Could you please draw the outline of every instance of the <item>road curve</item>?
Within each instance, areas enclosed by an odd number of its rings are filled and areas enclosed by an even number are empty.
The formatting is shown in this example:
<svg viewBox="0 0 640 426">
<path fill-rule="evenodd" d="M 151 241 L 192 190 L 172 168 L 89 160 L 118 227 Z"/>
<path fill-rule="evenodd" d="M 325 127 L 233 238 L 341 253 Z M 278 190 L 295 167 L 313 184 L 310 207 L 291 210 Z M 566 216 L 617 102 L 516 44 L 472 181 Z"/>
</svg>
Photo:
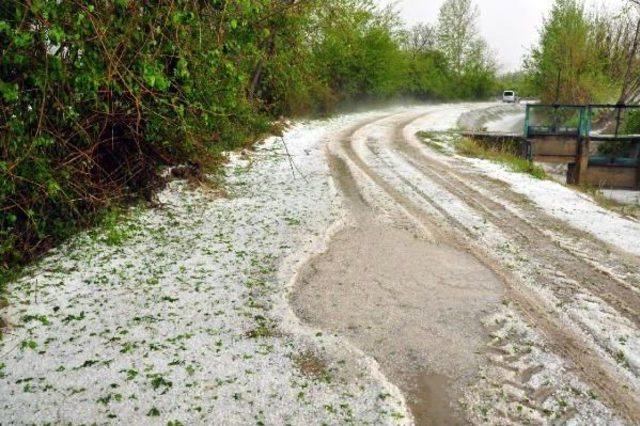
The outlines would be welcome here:
<svg viewBox="0 0 640 426">
<path fill-rule="evenodd" d="M 502 182 L 487 178 L 463 159 L 434 151 L 415 136 L 418 130 L 442 131 L 454 127 L 460 115 L 486 105 L 456 104 L 413 108 L 347 129 L 327 145 L 327 156 L 334 180 L 350 212 L 351 222 L 333 238 L 326 252 L 308 261 L 290 301 L 303 321 L 345 336 L 374 358 L 406 394 L 417 424 L 514 423 L 530 422 L 538 424 L 573 422 L 579 424 L 640 423 L 640 366 L 632 359 L 622 359 L 611 336 L 612 323 L 627 331 L 625 343 L 634 346 L 640 327 L 640 258 L 610 246 L 554 218 Z"/>
</svg>

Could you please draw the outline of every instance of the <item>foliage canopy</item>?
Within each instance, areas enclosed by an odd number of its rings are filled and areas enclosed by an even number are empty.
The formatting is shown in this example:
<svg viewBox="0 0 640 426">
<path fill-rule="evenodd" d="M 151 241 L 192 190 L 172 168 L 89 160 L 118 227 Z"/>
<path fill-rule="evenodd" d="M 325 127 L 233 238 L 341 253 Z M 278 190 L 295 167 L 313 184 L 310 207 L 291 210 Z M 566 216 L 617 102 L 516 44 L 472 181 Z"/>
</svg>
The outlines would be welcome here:
<svg viewBox="0 0 640 426">
<path fill-rule="evenodd" d="M 487 96 L 492 91 L 494 70 L 479 37 L 457 39 L 474 45 L 464 58 L 455 58 L 436 41 L 442 39 L 433 28 L 433 41 L 424 47 L 411 47 L 395 13 L 376 8 L 370 0 L 160 0 L 153 2 L 122 0 L 94 2 L 82 0 L 5 0 L 0 10 L 0 268 L 28 260 L 79 227 L 89 225 L 112 206 L 141 197 L 149 199 L 161 183 L 158 166 L 186 164 L 205 171 L 220 163 L 220 152 L 246 145 L 270 130 L 272 121 L 279 116 L 330 112 L 343 102 L 408 96 L 439 99 Z M 470 0 L 448 0 L 448 4 L 465 3 Z"/>
</svg>

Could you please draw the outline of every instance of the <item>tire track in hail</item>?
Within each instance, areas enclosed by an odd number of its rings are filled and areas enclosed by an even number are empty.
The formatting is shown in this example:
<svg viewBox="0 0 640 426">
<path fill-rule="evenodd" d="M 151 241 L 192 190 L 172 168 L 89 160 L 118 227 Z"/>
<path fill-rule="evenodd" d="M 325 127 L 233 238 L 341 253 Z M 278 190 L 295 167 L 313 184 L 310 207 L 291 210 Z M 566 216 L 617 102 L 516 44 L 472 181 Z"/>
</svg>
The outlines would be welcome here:
<svg viewBox="0 0 640 426">
<path fill-rule="evenodd" d="M 411 217 L 415 221 L 427 227 L 436 239 L 451 239 L 457 249 L 468 251 L 464 244 L 460 244 L 456 239 L 450 238 L 453 235 L 447 230 L 443 230 L 438 224 L 437 219 L 412 203 L 407 203 L 404 195 L 371 169 L 356 153 L 351 145 L 352 139 L 355 134 L 361 130 L 375 123 L 386 120 L 392 117 L 406 114 L 399 113 L 387 116 L 364 124 L 355 128 L 341 139 L 340 146 L 349 161 L 353 163 L 367 178 L 381 189 L 392 200 L 403 208 Z M 419 118 L 424 116 L 425 112 L 415 114 L 410 118 L 402 121 L 402 125 L 405 126 Z M 438 212 L 446 217 L 444 209 L 436 203 L 433 206 Z M 340 158 L 338 154 L 332 152 L 330 155 Z"/>
<path fill-rule="evenodd" d="M 342 146 L 348 159 L 396 202 L 400 204 L 417 219 L 434 228 L 434 233 L 438 238 L 445 239 L 471 253 L 501 276 L 509 295 L 527 320 L 546 337 L 553 351 L 572 361 L 577 370 L 584 379 L 602 394 L 606 402 L 632 421 L 640 421 L 640 404 L 620 382 L 614 373 L 603 365 L 601 359 L 587 350 L 579 336 L 567 329 L 549 313 L 544 302 L 518 285 L 518 279 L 510 272 L 503 268 L 476 247 L 471 246 L 458 234 L 449 230 L 439 229 L 434 218 L 427 214 L 377 173 L 357 154 L 352 145 L 354 133 L 372 124 L 390 118 L 386 117 L 361 126 L 342 142 Z M 402 129 L 419 117 L 429 115 L 424 113 L 395 124 L 396 129 Z M 440 206 L 437 210 L 450 219 L 455 219 Z M 431 199 L 428 202 L 435 206 L 439 203 Z M 460 223 L 456 227 L 460 232 Z"/>
<path fill-rule="evenodd" d="M 326 153 L 333 179 L 348 201 L 348 207 L 356 218 L 372 216 L 371 208 L 375 208 L 365 198 L 356 182 L 356 178 L 350 170 L 349 166 L 339 153 L 335 152 L 329 143 Z M 426 226 L 434 223 L 424 211 L 407 206 L 402 203 L 398 202 L 400 194 L 390 185 L 379 179 L 376 175 L 367 173 L 359 166 L 358 168 L 370 182 L 374 184 L 396 204 L 396 208 L 400 209 L 402 214 L 406 216 L 418 226 L 427 239 L 432 240 L 436 238 L 436 229 Z M 362 122 L 347 129 L 338 136 L 338 143 L 340 148 L 344 148 L 345 142 L 350 139 L 361 130 L 377 122 L 387 120 L 393 117 L 406 115 L 406 112 L 396 112 Z M 423 115 L 425 111 L 415 114 L 409 122 Z M 381 210 L 385 210 L 385 206 L 379 206 Z"/>
<path fill-rule="evenodd" d="M 640 296 L 629 283 L 604 272 L 579 256 L 574 255 L 570 250 L 550 240 L 541 230 L 508 211 L 503 205 L 482 195 L 453 173 L 422 154 L 420 150 L 406 143 L 402 144 L 396 137 L 392 145 L 402 152 L 403 158 L 417 170 L 477 211 L 483 212 L 495 226 L 509 235 L 518 237 L 526 243 L 529 249 L 535 250 L 536 257 L 544 259 L 546 265 L 557 271 L 563 271 L 564 277 L 579 283 L 570 290 L 577 290 L 580 285 L 605 301 L 636 326 L 640 328 Z M 575 292 L 570 294 L 559 294 L 560 298 L 566 300 L 575 295 Z M 460 185 L 453 185 L 443 177 L 452 177 Z"/>
<path fill-rule="evenodd" d="M 310 321 L 317 321 L 330 331 L 344 333 L 377 358 L 407 396 L 413 414 L 419 423 L 434 419 L 460 424 L 455 403 L 464 388 L 462 383 L 474 375 L 484 358 L 481 350 L 489 335 L 478 319 L 499 302 L 504 290 L 498 277 L 471 255 L 456 250 L 449 244 L 434 244 L 434 238 L 425 238 L 414 231 L 422 226 L 403 205 L 395 200 L 347 159 L 341 146 L 342 139 L 329 143 L 327 152 L 334 183 L 342 191 L 345 201 L 356 218 L 331 244 L 325 255 L 311 266 L 296 300 L 302 312 L 308 312 Z M 339 301 L 322 296 L 327 289 L 338 290 L 343 294 Z M 371 312 L 384 312 L 385 323 L 372 322 Z M 371 284 L 366 297 L 351 293 L 366 287 Z M 346 139 L 365 126 L 361 126 L 344 135 Z M 444 321 L 440 326 L 432 322 L 434 316 Z M 360 308 L 353 308 L 354 295 Z M 419 259 L 436 259 L 433 264 Z M 399 114 L 400 120 L 412 112 Z M 468 288 L 474 296 L 461 291 Z M 314 316 L 313 312 L 322 312 L 321 317 Z M 353 325 L 344 330 L 345 322 Z M 474 279 L 464 279 L 469 273 Z M 443 265 L 436 270 L 432 265 Z M 444 335 L 437 330 L 448 330 Z"/>
</svg>

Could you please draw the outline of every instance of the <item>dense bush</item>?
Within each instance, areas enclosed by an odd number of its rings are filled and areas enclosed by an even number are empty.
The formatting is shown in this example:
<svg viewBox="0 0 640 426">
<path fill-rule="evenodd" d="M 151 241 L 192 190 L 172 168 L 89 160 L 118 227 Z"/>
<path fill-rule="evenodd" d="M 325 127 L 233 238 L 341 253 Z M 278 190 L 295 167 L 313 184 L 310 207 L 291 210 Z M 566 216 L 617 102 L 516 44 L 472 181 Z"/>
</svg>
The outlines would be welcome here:
<svg viewBox="0 0 640 426">
<path fill-rule="evenodd" d="M 395 17 L 386 14 L 374 13 L 375 9 L 365 3 L 354 9 L 354 2 L 350 1 L 337 2 L 336 7 L 324 11 L 321 16 L 322 36 L 312 39 L 312 51 L 314 63 L 318 78 L 326 83 L 331 93 L 339 100 L 354 100 L 360 98 L 383 98 L 398 93 L 402 86 L 403 59 L 397 39 L 394 35 Z"/>
<path fill-rule="evenodd" d="M 406 95 L 435 98 L 483 97 L 492 83 L 493 68 L 487 65 L 485 51 L 474 49 L 458 64 L 463 68 L 453 69 L 451 58 L 437 45 L 418 52 L 407 47 L 395 13 L 375 8 L 371 0 L 206 0 L 162 0 L 151 2 L 120 0 L 95 2 L 83 0 L 3 0 L 0 17 L 0 269 L 27 260 L 81 226 L 89 225 L 112 205 L 140 197 L 149 198 L 160 183 L 157 166 L 189 163 L 200 170 L 217 165 L 220 152 L 247 144 L 270 129 L 270 124 L 277 116 L 329 111 L 342 102 Z M 447 0 L 449 4 L 469 0 Z"/>
<path fill-rule="evenodd" d="M 157 183 L 156 165 L 209 159 L 218 152 L 245 142 L 268 129 L 266 117 L 256 113 L 256 107 L 246 97 L 247 80 L 263 54 L 260 47 L 269 42 L 274 12 L 267 2 L 234 2 L 160 1 L 153 5 L 132 1 L 89 2 L 74 0 L 61 2 L 41 0 L 28 2 L 10 1 L 0 9 L 0 86 L 2 94 L 0 129 L 1 154 L 0 158 L 2 214 L 0 218 L 0 257 L 8 264 L 34 249 L 49 245 L 66 232 L 69 225 L 87 223 L 108 205 L 134 194 L 148 195 Z"/>
<path fill-rule="evenodd" d="M 425 52 L 417 52 L 413 58 L 409 61 L 407 84 L 406 89 L 408 93 L 422 99 L 434 99 L 438 100 L 456 98 L 459 94 L 455 85 L 454 80 L 446 59 L 442 53 L 436 50 L 430 50 Z"/>
</svg>

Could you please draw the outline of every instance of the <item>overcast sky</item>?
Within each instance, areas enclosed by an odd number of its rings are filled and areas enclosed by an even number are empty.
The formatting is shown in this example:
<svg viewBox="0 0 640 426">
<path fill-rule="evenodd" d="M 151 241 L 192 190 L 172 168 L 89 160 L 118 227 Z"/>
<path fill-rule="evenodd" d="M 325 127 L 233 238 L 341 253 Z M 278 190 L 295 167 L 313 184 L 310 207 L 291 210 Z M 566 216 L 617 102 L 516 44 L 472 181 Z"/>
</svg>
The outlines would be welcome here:
<svg viewBox="0 0 640 426">
<path fill-rule="evenodd" d="M 481 11 L 480 26 L 482 34 L 494 52 L 501 66 L 501 71 L 509 71 L 518 69 L 522 62 L 522 57 L 538 39 L 538 32 L 541 26 L 543 18 L 550 10 L 553 0 L 475 0 L 475 4 L 479 5 Z M 421 22 L 436 23 L 439 9 L 444 0 L 376 0 L 380 5 L 394 4 L 404 20 L 411 25 Z M 588 5 L 601 5 L 606 4 L 610 7 L 622 4 L 626 0 L 585 0 Z"/>
</svg>

